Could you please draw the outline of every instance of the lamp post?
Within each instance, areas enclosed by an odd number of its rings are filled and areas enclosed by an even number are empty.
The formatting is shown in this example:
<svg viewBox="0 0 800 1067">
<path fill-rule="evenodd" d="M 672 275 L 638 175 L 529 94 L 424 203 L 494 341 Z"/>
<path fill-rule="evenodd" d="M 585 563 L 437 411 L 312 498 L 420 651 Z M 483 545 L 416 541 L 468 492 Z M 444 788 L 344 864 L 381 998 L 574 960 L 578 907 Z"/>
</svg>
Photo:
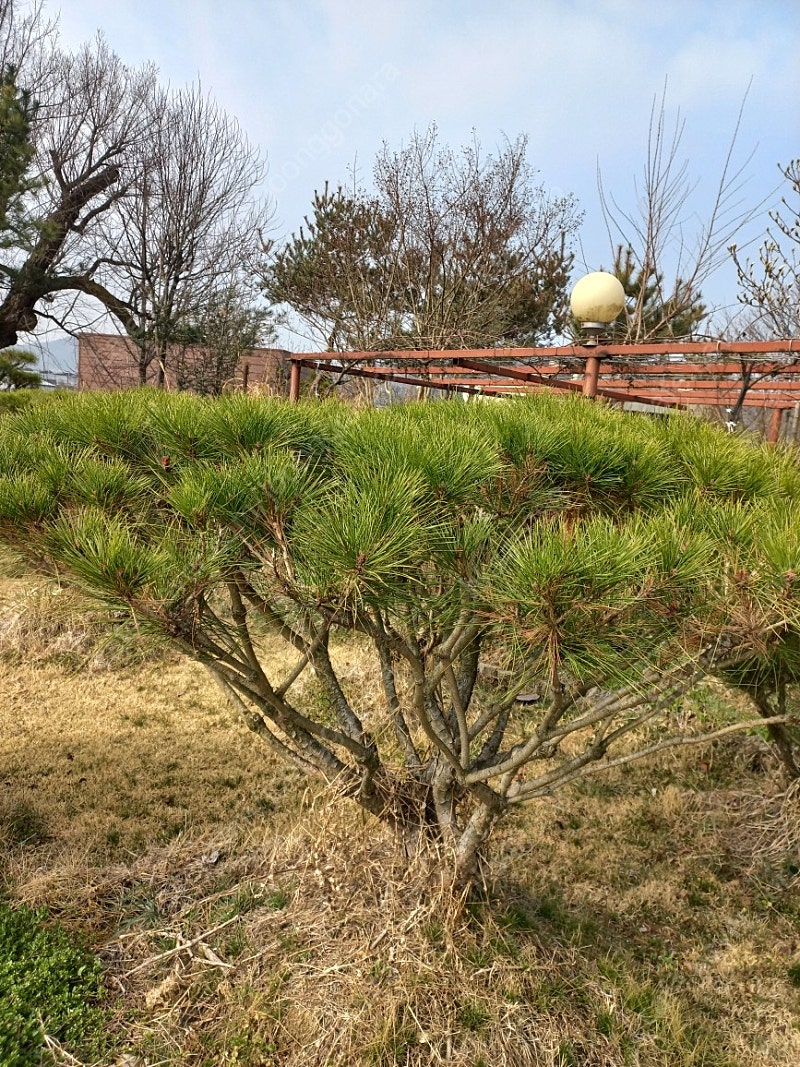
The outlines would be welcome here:
<svg viewBox="0 0 800 1067">
<path fill-rule="evenodd" d="M 625 308 L 625 293 L 621 282 L 616 276 L 604 271 L 596 271 L 588 274 L 579 280 L 573 288 L 570 299 L 570 306 L 573 314 L 580 323 L 586 338 L 582 343 L 586 348 L 596 348 L 600 337 Z M 583 392 L 585 396 L 596 397 L 602 352 L 597 351 L 587 354 L 584 375 Z"/>
</svg>

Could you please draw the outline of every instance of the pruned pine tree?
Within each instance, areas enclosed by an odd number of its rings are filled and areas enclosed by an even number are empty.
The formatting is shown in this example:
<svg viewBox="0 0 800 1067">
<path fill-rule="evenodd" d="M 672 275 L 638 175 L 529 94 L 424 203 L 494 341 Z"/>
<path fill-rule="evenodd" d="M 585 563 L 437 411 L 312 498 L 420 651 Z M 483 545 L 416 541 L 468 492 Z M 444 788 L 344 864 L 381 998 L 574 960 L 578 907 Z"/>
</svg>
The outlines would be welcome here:
<svg viewBox="0 0 800 1067">
<path fill-rule="evenodd" d="M 274 330 L 268 310 L 249 301 L 247 292 L 242 293 L 236 286 L 230 286 L 219 293 L 216 301 L 201 309 L 195 316 L 176 324 L 170 357 L 173 365 L 177 387 L 203 395 L 219 395 L 230 386 L 244 358 L 249 351 L 275 339 Z"/>
<path fill-rule="evenodd" d="M 17 85 L 17 72 L 14 66 L 8 65 L 0 73 L 0 245 L 7 247 L 14 241 L 29 240 L 33 232 L 25 215 L 24 204 L 25 195 L 36 187 L 37 181 L 29 172 L 35 153 L 32 137 L 32 129 L 38 106 L 30 91 Z"/>
<path fill-rule="evenodd" d="M 670 709 L 707 674 L 764 672 L 779 661 L 787 679 L 800 672 L 800 476 L 794 459 L 681 416 L 662 423 L 627 415 L 575 398 L 538 397 L 499 404 L 444 403 L 358 412 L 336 405 L 292 405 L 236 395 L 215 399 L 145 393 L 76 395 L 6 417 L 0 427 L 0 535 L 24 555 L 82 588 L 208 668 L 255 735 L 301 771 L 326 780 L 395 830 L 409 850 L 435 838 L 462 886 L 475 877 L 492 828 L 507 813 L 588 775 L 698 738 Z M 763 706 L 769 717 L 739 721 L 706 738 L 764 722 L 777 731 L 797 770 L 798 723 L 781 709 Z M 356 642 L 374 658 L 374 692 L 346 666 L 347 642 Z M 286 666 L 275 674 L 260 651 L 264 625 L 286 642 Z M 315 685 L 297 686 L 299 676 L 310 669 Z"/>
</svg>

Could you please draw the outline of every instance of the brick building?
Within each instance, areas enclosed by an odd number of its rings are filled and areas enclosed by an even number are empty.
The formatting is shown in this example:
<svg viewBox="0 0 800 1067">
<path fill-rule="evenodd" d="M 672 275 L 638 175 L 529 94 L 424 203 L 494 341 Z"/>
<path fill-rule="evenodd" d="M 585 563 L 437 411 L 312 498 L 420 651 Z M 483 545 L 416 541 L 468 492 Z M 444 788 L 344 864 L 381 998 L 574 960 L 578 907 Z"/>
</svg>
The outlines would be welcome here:
<svg viewBox="0 0 800 1067">
<path fill-rule="evenodd" d="M 125 389 L 139 386 L 139 372 L 135 347 L 129 339 L 119 335 L 83 333 L 78 336 L 78 388 L 96 390 Z M 226 389 L 232 390 L 250 388 L 276 395 L 284 395 L 288 389 L 289 369 L 288 354 L 284 349 L 250 349 L 240 360 L 235 374 L 226 384 Z M 165 380 L 167 388 L 177 388 L 176 366 L 191 362 L 194 354 L 198 360 L 203 358 L 202 350 L 189 348 L 176 351 L 174 365 L 165 367 Z M 159 367 L 154 362 L 148 369 L 147 382 L 155 382 Z"/>
</svg>

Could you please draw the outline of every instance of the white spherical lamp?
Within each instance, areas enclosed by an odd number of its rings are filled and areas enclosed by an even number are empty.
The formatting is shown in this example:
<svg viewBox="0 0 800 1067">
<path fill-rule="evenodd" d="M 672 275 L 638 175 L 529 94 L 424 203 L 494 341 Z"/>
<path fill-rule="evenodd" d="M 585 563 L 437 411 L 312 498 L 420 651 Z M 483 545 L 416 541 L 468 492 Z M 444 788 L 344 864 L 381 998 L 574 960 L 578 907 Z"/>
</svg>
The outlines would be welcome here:
<svg viewBox="0 0 800 1067">
<path fill-rule="evenodd" d="M 571 293 L 570 306 L 573 314 L 587 332 L 596 337 L 621 314 L 625 307 L 625 293 L 621 282 L 616 276 L 604 271 L 596 271 L 588 274 L 577 282 Z"/>
</svg>

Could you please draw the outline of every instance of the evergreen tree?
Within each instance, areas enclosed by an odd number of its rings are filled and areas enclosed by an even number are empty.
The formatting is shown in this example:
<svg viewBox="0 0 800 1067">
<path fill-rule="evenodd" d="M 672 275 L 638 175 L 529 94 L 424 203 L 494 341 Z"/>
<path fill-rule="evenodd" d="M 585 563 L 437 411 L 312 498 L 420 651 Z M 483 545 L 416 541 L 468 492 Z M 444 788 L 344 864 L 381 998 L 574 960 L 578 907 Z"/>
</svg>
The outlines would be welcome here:
<svg viewBox="0 0 800 1067">
<path fill-rule="evenodd" d="M 41 376 L 31 369 L 37 362 L 37 357 L 31 352 L 15 349 L 0 350 L 0 389 L 9 390 L 41 387 Z"/>
<path fill-rule="evenodd" d="M 39 184 L 30 174 L 29 169 L 35 154 L 35 148 L 32 141 L 32 128 L 37 109 L 29 91 L 18 87 L 15 67 L 7 66 L 0 76 L 0 247 L 7 248 L 33 233 L 33 227 L 25 221 L 24 195 Z"/>
<path fill-rule="evenodd" d="M 686 716 L 670 714 L 679 698 L 709 674 L 724 673 L 753 697 L 759 715 L 722 727 L 722 734 L 761 723 L 778 730 L 787 773 L 797 776 L 800 734 L 780 694 L 800 679 L 800 479 L 795 459 L 681 415 L 664 422 L 637 418 L 582 399 L 544 396 L 498 404 L 437 403 L 355 411 L 342 406 L 272 403 L 240 394 L 215 398 L 144 392 L 74 394 L 0 419 L 0 535 L 36 563 L 77 583 L 109 607 L 111 625 L 126 617 L 208 668 L 255 735 L 303 772 L 326 781 L 393 828 L 410 851 L 433 839 L 461 885 L 476 877 L 490 830 L 505 815 L 593 772 L 703 737 Z M 373 665 L 355 680 L 340 652 L 354 641 Z M 286 641 L 286 658 L 266 652 L 263 626 Z M 769 679 L 779 675 L 783 688 L 770 698 Z"/>
<path fill-rule="evenodd" d="M 568 319 L 567 289 L 572 262 L 571 241 L 581 218 L 572 196 L 552 196 L 536 179 L 526 159 L 527 146 L 524 137 L 509 143 L 496 156 L 484 155 L 477 141 L 456 151 L 440 144 L 435 126 L 423 134 L 417 134 L 397 153 L 385 146 L 375 161 L 373 189 L 325 189 L 314 194 L 312 212 L 299 232 L 270 253 L 264 268 L 265 291 L 272 303 L 285 305 L 331 350 L 450 349 L 541 344 L 562 332 Z"/>
<path fill-rule="evenodd" d="M 626 297 L 626 310 L 613 324 L 613 336 L 617 339 L 634 342 L 657 341 L 674 339 L 689 340 L 708 312 L 700 293 L 687 295 L 683 281 L 678 278 L 670 292 L 665 292 L 662 276 L 653 264 L 642 264 L 631 247 L 618 245 L 612 271 L 622 283 Z"/>
</svg>

